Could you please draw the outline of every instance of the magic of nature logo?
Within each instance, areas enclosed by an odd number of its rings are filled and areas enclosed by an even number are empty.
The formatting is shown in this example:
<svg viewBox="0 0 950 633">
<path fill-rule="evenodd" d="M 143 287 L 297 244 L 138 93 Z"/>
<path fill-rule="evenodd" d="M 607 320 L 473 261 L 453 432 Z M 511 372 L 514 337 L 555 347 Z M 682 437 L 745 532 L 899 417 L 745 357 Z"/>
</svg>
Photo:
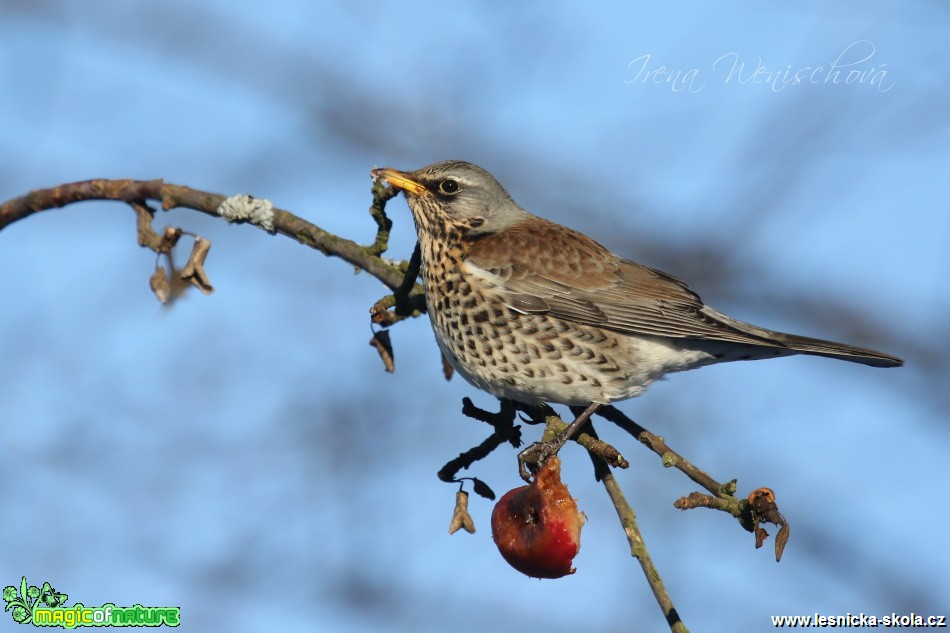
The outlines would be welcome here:
<svg viewBox="0 0 950 633">
<path fill-rule="evenodd" d="M 3 588 L 2 593 L 6 611 L 10 611 L 14 621 L 21 624 L 32 624 L 36 626 L 50 626 L 71 629 L 82 626 L 170 626 L 177 627 L 180 623 L 180 607 L 152 607 L 139 604 L 123 607 L 110 603 L 99 606 L 86 606 L 81 603 L 66 607 L 68 595 L 55 590 L 49 582 L 44 582 L 42 586 L 30 585 L 23 576 L 18 587 L 11 585 Z"/>
</svg>

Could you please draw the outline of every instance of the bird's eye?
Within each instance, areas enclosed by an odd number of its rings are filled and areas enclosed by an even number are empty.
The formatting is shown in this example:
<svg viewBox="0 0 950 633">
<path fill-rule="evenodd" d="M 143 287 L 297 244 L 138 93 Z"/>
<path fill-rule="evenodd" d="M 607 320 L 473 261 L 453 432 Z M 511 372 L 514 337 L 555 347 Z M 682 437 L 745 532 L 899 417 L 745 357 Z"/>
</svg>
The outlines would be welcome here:
<svg viewBox="0 0 950 633">
<path fill-rule="evenodd" d="M 439 189 L 441 193 L 450 195 L 454 194 L 458 192 L 460 188 L 459 184 L 456 180 L 452 179 L 445 179 L 439 183 Z"/>
</svg>

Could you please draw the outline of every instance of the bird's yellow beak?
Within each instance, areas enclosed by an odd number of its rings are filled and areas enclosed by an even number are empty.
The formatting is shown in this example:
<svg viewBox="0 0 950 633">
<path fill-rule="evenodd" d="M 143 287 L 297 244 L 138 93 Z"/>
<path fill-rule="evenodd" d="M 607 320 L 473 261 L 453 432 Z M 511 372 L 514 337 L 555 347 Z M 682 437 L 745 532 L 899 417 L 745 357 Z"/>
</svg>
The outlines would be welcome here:
<svg viewBox="0 0 950 633">
<path fill-rule="evenodd" d="M 371 175 L 374 180 L 382 179 L 391 185 L 408 193 L 415 195 L 421 195 L 427 192 L 426 187 L 419 182 L 412 179 L 409 174 L 390 168 L 379 168 L 371 170 Z"/>
</svg>

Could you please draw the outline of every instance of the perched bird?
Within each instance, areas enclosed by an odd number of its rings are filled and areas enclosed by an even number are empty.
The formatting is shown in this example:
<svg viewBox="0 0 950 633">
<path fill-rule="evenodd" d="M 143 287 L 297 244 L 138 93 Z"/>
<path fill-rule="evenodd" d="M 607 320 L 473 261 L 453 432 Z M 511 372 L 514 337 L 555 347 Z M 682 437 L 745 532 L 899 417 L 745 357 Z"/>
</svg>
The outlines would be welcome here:
<svg viewBox="0 0 950 633">
<path fill-rule="evenodd" d="M 470 383 L 496 396 L 529 404 L 554 403 L 587 407 L 563 436 L 557 448 L 602 405 L 640 395 L 650 384 L 666 374 L 726 361 L 761 359 L 799 354 L 823 356 L 879 367 L 899 367 L 904 361 L 884 353 L 840 343 L 772 331 L 733 319 L 709 307 L 687 285 L 671 275 L 619 257 L 584 234 L 536 216 L 521 208 L 489 172 L 464 161 L 444 161 L 408 173 L 389 168 L 374 169 L 371 174 L 404 192 L 416 226 L 421 254 L 421 271 L 429 316 L 438 344 L 451 366 Z"/>
</svg>

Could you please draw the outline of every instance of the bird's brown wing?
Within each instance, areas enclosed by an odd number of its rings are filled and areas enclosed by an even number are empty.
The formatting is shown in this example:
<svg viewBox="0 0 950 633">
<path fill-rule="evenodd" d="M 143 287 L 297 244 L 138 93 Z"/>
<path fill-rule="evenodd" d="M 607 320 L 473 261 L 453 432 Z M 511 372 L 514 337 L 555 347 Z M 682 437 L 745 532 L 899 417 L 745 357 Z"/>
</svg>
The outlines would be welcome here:
<svg viewBox="0 0 950 633">
<path fill-rule="evenodd" d="M 535 219 L 477 239 L 470 249 L 465 264 L 471 273 L 478 274 L 494 284 L 506 305 L 521 313 L 546 313 L 566 320 L 627 333 L 683 338 L 697 338 L 783 347 L 782 343 L 769 337 L 770 331 L 762 329 L 760 334 L 742 330 L 716 318 L 717 313 L 705 307 L 700 297 L 675 277 L 633 262 L 620 259 L 601 245 L 580 233 L 544 220 Z"/>
</svg>

